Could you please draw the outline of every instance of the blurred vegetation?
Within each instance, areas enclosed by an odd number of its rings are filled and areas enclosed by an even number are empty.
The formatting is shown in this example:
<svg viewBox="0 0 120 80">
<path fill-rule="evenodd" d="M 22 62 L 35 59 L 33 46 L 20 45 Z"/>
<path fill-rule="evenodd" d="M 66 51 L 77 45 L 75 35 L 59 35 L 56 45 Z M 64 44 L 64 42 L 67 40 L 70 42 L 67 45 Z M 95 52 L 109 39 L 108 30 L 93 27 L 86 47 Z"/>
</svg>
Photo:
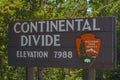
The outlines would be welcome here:
<svg viewBox="0 0 120 80">
<path fill-rule="evenodd" d="M 106 80 L 120 80 L 120 0 L 92 0 L 88 1 L 84 0 L 0 0 L 0 80 L 25 80 L 26 73 L 26 69 L 22 67 L 16 67 L 8 66 L 8 54 L 7 50 L 8 40 L 8 28 L 9 24 L 11 21 L 20 20 L 34 20 L 47 19 L 73 18 L 94 17 L 105 16 L 115 16 L 117 20 L 117 62 L 116 69 L 114 70 L 109 71 L 103 70 L 97 70 L 97 80 L 105 79 Z M 83 80 L 85 76 L 84 75 L 85 73 L 83 69 L 77 69 L 51 68 L 46 68 L 42 70 L 43 75 L 43 79 L 44 78 L 48 80 Z"/>
</svg>

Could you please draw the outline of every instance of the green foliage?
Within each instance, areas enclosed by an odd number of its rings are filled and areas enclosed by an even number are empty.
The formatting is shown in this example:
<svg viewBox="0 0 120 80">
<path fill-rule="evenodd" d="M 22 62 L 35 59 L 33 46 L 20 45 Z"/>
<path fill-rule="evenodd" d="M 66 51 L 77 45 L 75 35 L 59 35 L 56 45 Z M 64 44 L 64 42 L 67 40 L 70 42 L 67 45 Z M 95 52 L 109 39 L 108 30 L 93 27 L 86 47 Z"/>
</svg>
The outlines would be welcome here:
<svg viewBox="0 0 120 80">
<path fill-rule="evenodd" d="M 82 71 L 84 70 L 80 69 L 71 69 L 61 68 L 63 69 L 59 68 L 48 68 L 43 70 L 45 71 L 42 73 L 44 73 L 44 77 L 49 80 L 82 80 L 83 79 L 83 75 Z M 51 76 L 51 74 L 52 74 L 52 75 Z"/>
<path fill-rule="evenodd" d="M 91 3 L 87 4 L 86 0 L 45 0 L 45 2 L 42 0 L 0 0 L 0 80 L 25 80 L 25 68 L 18 67 L 14 67 L 8 66 L 8 54 L 7 50 L 8 40 L 8 33 L 7 35 L 8 29 L 8 25 L 11 21 L 20 20 L 35 20 L 46 19 L 65 18 L 71 18 L 88 17 L 107 16 L 116 16 L 117 20 L 117 43 L 117 55 L 118 59 L 117 66 L 116 70 L 110 71 L 98 71 L 97 78 L 100 77 L 102 77 L 111 80 L 118 80 L 116 79 L 112 79 L 115 77 L 120 79 L 119 75 L 120 75 L 120 33 L 120 5 L 120 0 L 90 0 L 90 2 Z M 43 77 L 49 80 L 83 80 L 84 76 L 84 70 L 80 69 L 70 69 L 52 68 L 47 68 L 43 70 Z M 89 8 L 93 9 L 88 14 L 87 9 Z M 40 1 L 43 1 L 43 4 L 40 4 Z"/>
</svg>

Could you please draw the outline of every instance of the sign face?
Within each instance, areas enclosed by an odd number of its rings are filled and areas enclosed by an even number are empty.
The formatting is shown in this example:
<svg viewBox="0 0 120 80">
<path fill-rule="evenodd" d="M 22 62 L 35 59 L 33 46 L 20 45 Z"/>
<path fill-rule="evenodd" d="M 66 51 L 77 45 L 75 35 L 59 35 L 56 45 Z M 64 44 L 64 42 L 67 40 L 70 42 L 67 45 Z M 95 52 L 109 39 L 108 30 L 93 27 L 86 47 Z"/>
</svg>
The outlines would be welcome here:
<svg viewBox="0 0 120 80">
<path fill-rule="evenodd" d="M 78 56 L 84 65 L 84 67 L 89 68 L 95 61 L 99 53 L 101 41 L 100 39 L 96 39 L 94 34 L 86 33 L 88 34 L 84 34 L 80 37 L 82 38 L 77 38 L 76 41 L 76 46 L 78 54 Z"/>
<path fill-rule="evenodd" d="M 115 17 L 100 17 L 98 18 L 86 18 L 66 19 L 46 20 L 26 21 L 15 21 L 10 23 L 9 26 L 8 50 L 8 61 L 9 65 L 14 66 L 32 66 L 47 67 L 51 67 L 80 68 L 88 68 L 92 67 L 98 69 L 112 69 L 115 67 L 116 57 L 116 48 L 115 39 L 116 35 L 115 28 Z"/>
</svg>

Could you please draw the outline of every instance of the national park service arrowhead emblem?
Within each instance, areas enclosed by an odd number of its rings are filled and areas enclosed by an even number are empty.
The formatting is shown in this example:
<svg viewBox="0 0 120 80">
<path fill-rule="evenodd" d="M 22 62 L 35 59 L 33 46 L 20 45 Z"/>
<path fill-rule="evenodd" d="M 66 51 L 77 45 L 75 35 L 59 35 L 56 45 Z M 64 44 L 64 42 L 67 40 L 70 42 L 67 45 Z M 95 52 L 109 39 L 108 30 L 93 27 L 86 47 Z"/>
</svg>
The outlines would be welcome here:
<svg viewBox="0 0 120 80">
<path fill-rule="evenodd" d="M 95 35 L 90 33 L 87 33 L 80 36 L 80 37 L 76 39 L 76 48 L 78 56 L 78 57 L 83 64 L 84 67 L 87 68 L 91 67 L 95 61 L 98 56 L 100 49 L 101 44 L 101 40 L 95 37 Z"/>
</svg>

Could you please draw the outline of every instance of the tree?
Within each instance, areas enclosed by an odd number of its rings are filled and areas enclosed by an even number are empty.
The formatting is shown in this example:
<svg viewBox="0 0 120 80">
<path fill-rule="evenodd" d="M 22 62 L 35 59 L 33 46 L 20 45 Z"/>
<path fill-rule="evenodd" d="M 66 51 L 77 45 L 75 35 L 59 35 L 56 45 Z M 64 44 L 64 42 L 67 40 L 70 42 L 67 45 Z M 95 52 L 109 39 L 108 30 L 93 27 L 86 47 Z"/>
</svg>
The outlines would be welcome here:
<svg viewBox="0 0 120 80">
<path fill-rule="evenodd" d="M 1 64 L 0 69 L 1 67 L 0 76 L 1 74 L 0 79 L 3 80 L 11 80 L 9 79 L 16 80 L 24 80 L 25 74 L 25 68 L 18 67 L 14 67 L 8 66 L 8 56 L 7 52 L 8 38 L 8 26 L 11 21 L 20 20 L 29 20 L 46 19 L 63 18 L 67 18 L 78 17 L 75 14 L 79 12 L 82 12 L 78 14 L 78 16 L 82 16 L 83 13 L 84 15 L 84 9 L 86 9 L 86 2 L 84 1 L 79 5 L 77 1 L 66 1 L 66 2 L 61 0 L 57 1 L 47 1 L 42 5 L 41 5 L 39 0 L 19 0 L 15 1 L 11 0 L 1 0 L 0 3 L 0 35 L 0 62 Z M 63 71 L 64 72 L 59 72 L 60 70 L 64 70 L 62 69 L 55 69 L 55 72 L 59 71 L 57 72 L 60 74 L 66 73 Z M 81 9 L 78 8 L 81 7 L 83 6 L 83 8 Z M 67 5 L 70 4 L 72 4 L 68 6 L 64 6 Z M 76 5 L 77 3 L 77 6 L 73 6 Z M 40 0 L 42 1 L 44 0 Z M 53 74 L 52 72 L 51 74 Z M 58 78 L 60 78 L 59 76 Z M 49 70 L 50 72 L 50 69 Z M 45 73 L 44 74 L 45 76 Z"/>
<path fill-rule="evenodd" d="M 89 4 L 84 0 L 0 0 L 0 70 L 0 80 L 25 80 L 25 68 L 18 67 L 14 67 L 8 66 L 8 54 L 7 50 L 8 40 L 8 25 L 11 21 L 20 20 L 30 20 L 47 19 L 66 18 L 77 18 L 81 17 L 81 18 L 85 17 L 89 17 L 108 16 L 116 16 L 117 20 L 117 38 L 118 40 L 117 45 L 117 53 L 119 53 L 120 51 L 120 40 L 119 42 L 120 34 L 120 23 L 119 25 L 120 19 L 120 0 L 90 0 Z M 52 79 L 57 80 L 61 80 L 61 78 L 65 80 L 69 79 L 70 80 L 82 80 L 82 77 L 84 77 L 83 72 L 85 72 L 81 69 L 60 69 L 52 68 L 54 69 L 48 68 L 43 70 L 43 74 L 44 78 Z M 103 75 L 108 79 L 116 77 L 114 76 L 119 76 L 120 68 L 120 54 L 118 54 L 117 57 L 118 57 L 117 68 L 116 70 L 110 71 L 102 71 L 104 72 L 97 71 L 101 73 L 102 73 L 102 77 Z M 91 8 L 90 12 L 86 11 L 89 9 L 87 8 Z M 98 76 L 100 76 L 99 74 Z M 52 75 L 53 74 L 55 75 Z"/>
<path fill-rule="evenodd" d="M 107 78 L 110 80 L 119 80 L 120 78 L 119 76 L 120 72 L 119 74 L 120 61 L 119 63 L 120 59 L 119 61 L 120 57 L 120 53 L 119 55 L 120 51 L 120 46 L 119 48 L 120 40 L 119 42 L 120 36 L 118 35 L 120 35 L 119 31 L 120 33 L 120 29 L 119 25 L 120 27 L 119 21 L 120 23 L 120 13 L 119 15 L 120 9 L 120 5 L 119 7 L 120 3 L 120 0 L 107 0 L 109 1 L 105 0 L 107 1 L 102 0 L 94 1 L 96 0 L 91 0 L 91 6 L 93 11 L 92 11 L 91 15 L 94 16 L 115 16 L 116 18 L 117 25 L 116 23 L 117 29 L 117 62 L 116 69 L 112 71 L 101 71 L 103 72 L 99 71 L 98 70 L 98 74 L 99 72 L 103 74 L 100 76 L 102 76 L 106 75 L 106 79 Z M 96 4 L 98 5 L 95 5 Z"/>
</svg>

